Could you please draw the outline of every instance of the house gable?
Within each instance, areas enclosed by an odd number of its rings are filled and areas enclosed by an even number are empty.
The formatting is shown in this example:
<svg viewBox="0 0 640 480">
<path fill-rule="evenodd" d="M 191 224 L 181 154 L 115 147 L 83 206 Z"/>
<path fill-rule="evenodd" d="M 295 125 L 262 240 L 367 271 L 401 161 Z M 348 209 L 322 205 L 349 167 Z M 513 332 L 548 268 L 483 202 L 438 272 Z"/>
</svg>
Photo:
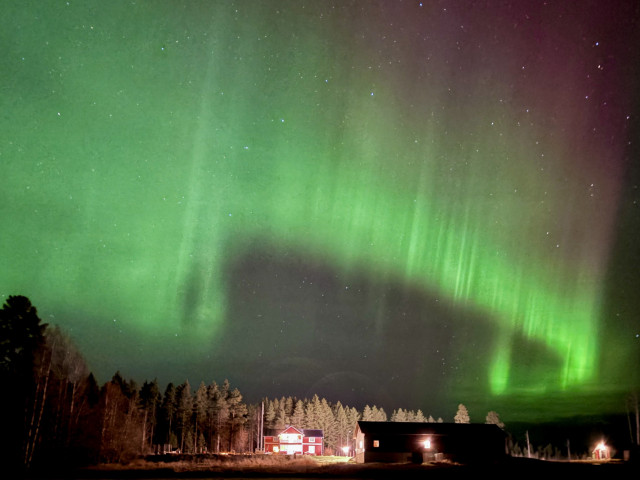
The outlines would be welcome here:
<svg viewBox="0 0 640 480">
<path fill-rule="evenodd" d="M 285 434 L 290 435 L 298 434 L 301 435 L 303 434 L 303 431 L 298 429 L 295 427 L 291 426 L 287 426 L 284 430 L 281 431 L 279 435 Z"/>
</svg>

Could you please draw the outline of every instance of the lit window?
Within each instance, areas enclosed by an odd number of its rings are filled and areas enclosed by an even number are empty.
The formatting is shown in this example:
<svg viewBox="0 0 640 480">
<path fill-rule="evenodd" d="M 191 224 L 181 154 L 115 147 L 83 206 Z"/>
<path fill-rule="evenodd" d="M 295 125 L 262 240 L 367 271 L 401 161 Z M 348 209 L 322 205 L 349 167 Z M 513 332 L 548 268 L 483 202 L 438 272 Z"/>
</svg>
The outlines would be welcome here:
<svg viewBox="0 0 640 480">
<path fill-rule="evenodd" d="M 378 448 L 379 446 L 379 440 L 374 440 L 373 442 L 373 446 L 374 448 Z"/>
<path fill-rule="evenodd" d="M 280 442 L 283 443 L 297 443 L 301 441 L 301 436 L 297 434 L 281 434 L 280 437 Z"/>
<path fill-rule="evenodd" d="M 362 449 L 363 447 L 363 443 L 362 439 L 359 443 L 359 448 Z"/>
</svg>

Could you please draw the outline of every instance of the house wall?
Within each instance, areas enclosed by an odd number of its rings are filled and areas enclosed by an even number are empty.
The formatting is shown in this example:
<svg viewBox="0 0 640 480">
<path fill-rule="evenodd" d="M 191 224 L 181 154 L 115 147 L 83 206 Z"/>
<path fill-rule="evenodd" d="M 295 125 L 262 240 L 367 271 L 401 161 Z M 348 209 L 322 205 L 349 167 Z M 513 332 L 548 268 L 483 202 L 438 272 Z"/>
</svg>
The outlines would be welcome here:
<svg viewBox="0 0 640 480">
<path fill-rule="evenodd" d="M 403 434 L 392 435 L 388 434 L 363 434 L 359 431 L 356 438 L 356 463 L 377 462 L 412 462 L 421 463 L 425 461 L 436 461 L 444 459 L 465 462 L 483 461 L 500 459 L 505 456 L 504 436 L 500 435 L 476 437 L 467 435 Z M 428 449 L 424 447 L 424 442 L 428 437 L 432 445 Z"/>
<path fill-rule="evenodd" d="M 264 439 L 264 449 L 265 453 L 292 454 L 297 453 L 315 455 L 323 455 L 323 438 L 319 437 L 303 437 L 299 442 L 287 442 L 280 443 L 279 437 L 265 436 Z M 277 447 L 277 452 L 274 451 L 274 447 Z"/>
</svg>

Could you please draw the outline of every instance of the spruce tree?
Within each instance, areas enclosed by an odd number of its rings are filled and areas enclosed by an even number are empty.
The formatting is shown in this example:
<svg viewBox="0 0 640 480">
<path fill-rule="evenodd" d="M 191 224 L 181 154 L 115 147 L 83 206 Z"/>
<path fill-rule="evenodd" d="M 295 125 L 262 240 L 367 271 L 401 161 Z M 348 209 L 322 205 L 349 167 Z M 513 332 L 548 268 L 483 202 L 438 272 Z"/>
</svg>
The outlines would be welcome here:
<svg viewBox="0 0 640 480">
<path fill-rule="evenodd" d="M 302 400 L 297 400 L 290 420 L 291 424 L 297 428 L 302 428 L 303 425 L 305 412 L 304 411 L 304 404 Z"/>
<path fill-rule="evenodd" d="M 504 429 L 504 424 L 500 419 L 499 414 L 494 411 L 489 411 L 486 417 L 486 424 L 494 424 L 501 428 L 502 429 Z"/>
<path fill-rule="evenodd" d="M 140 408 L 143 414 L 143 432 L 141 446 L 141 453 L 143 454 L 150 449 L 153 442 L 154 433 L 157 415 L 156 412 L 161 400 L 161 396 L 159 391 L 157 379 L 152 382 L 144 382 L 140 392 L 139 398 Z"/>
<path fill-rule="evenodd" d="M 314 429 L 320 428 L 319 426 L 320 420 L 319 422 L 320 412 L 319 410 L 320 406 L 320 400 L 317 394 L 315 394 L 310 402 L 308 400 L 305 410 L 305 428 Z"/>
<path fill-rule="evenodd" d="M 373 421 L 373 412 L 370 406 L 368 404 L 363 408 L 362 419 L 364 421 Z"/>
<path fill-rule="evenodd" d="M 205 445 L 201 441 L 202 431 L 206 423 L 208 400 L 208 389 L 204 382 L 201 382 L 195 395 L 193 404 L 194 448 L 195 453 L 200 453 L 205 449 Z"/>
<path fill-rule="evenodd" d="M 180 448 L 182 453 L 185 453 L 185 446 L 186 436 L 190 429 L 191 425 L 191 420 L 193 409 L 193 399 L 191 393 L 191 388 L 187 379 L 183 384 L 178 387 L 177 392 L 177 396 L 176 417 L 178 421 L 178 426 L 180 433 Z"/>
<path fill-rule="evenodd" d="M 324 433 L 324 438 L 325 446 L 335 450 L 337 439 L 335 424 L 335 418 L 332 410 L 325 398 L 322 399 L 317 407 L 318 417 L 318 428 L 322 429 Z"/>
<path fill-rule="evenodd" d="M 470 419 L 469 414 L 467 408 L 463 404 L 459 404 L 457 412 L 454 418 L 454 422 L 457 423 L 467 424 L 470 423 Z"/>
<path fill-rule="evenodd" d="M 162 433 L 161 437 L 163 442 L 171 445 L 171 448 L 175 448 L 179 445 L 171 441 L 175 426 L 176 400 L 176 388 L 173 383 L 169 383 L 165 390 L 161 409 L 162 411 Z"/>
<path fill-rule="evenodd" d="M 0 416 L 3 432 L 1 436 L 0 450 L 7 462 L 6 471 L 21 472 L 27 467 L 24 448 L 27 444 L 30 419 L 29 411 L 34 408 L 35 396 L 37 391 L 35 371 L 36 363 L 44 350 L 46 324 L 42 324 L 36 309 L 26 296 L 8 296 L 0 312 L 0 384 L 4 387 L 2 410 Z"/>
<path fill-rule="evenodd" d="M 267 399 L 266 400 L 266 405 L 265 416 L 264 420 L 266 428 L 274 428 L 274 423 L 276 416 L 276 412 L 275 407 L 273 402 Z"/>
<path fill-rule="evenodd" d="M 242 401 L 242 396 L 240 392 L 236 387 L 232 390 L 228 391 L 227 399 L 228 411 L 229 439 L 229 451 L 235 451 L 234 440 L 239 429 L 247 420 L 247 407 Z"/>
<path fill-rule="evenodd" d="M 284 402 L 279 402 L 275 417 L 273 422 L 274 428 L 279 429 L 284 429 L 287 424 L 287 419 Z"/>
<path fill-rule="evenodd" d="M 372 408 L 372 416 L 374 421 L 379 421 L 383 422 L 387 421 L 387 415 L 383 408 L 382 407 L 378 409 L 375 405 Z"/>
</svg>

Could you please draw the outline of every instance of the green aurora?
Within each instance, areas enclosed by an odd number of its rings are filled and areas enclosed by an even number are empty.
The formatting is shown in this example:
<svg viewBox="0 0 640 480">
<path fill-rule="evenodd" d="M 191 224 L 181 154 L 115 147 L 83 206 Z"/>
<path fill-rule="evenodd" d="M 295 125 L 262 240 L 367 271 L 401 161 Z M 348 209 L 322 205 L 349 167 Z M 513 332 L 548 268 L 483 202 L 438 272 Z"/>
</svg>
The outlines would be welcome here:
<svg viewBox="0 0 640 480">
<path fill-rule="evenodd" d="M 639 11 L 627 1 L 605 17 L 596 8 L 524 6 L 511 10 L 490 6 L 463 9 L 445 2 L 169 2 L 4 2 L 2 6 L 2 141 L 0 155 L 4 173 L 1 295 L 28 294 L 45 319 L 69 329 L 95 370 L 105 377 L 117 368 L 128 375 L 180 382 L 173 376 L 227 375 L 188 370 L 215 352 L 226 352 L 228 322 L 254 328 L 229 299 L 239 288 L 228 274 L 249 258 L 302 259 L 304 269 L 318 264 L 346 290 L 360 280 L 380 291 L 391 285 L 445 303 L 460 330 L 473 318 L 482 318 L 491 334 L 468 344 L 450 340 L 461 370 L 474 364 L 472 377 L 446 377 L 447 399 L 471 395 L 493 405 L 521 396 L 529 401 L 609 388 L 624 392 L 638 380 L 603 372 L 626 370 L 637 354 L 637 338 L 615 336 L 616 359 L 606 357 L 613 337 L 607 331 L 609 277 L 629 159 L 633 77 L 631 46 Z M 381 342 L 389 323 L 402 321 L 369 297 L 372 337 Z M 430 312 L 412 312 L 426 327 L 421 341 L 429 344 Z M 428 387 L 413 377 L 416 398 L 428 397 Z M 299 297 L 311 317 L 323 311 Z M 279 272 L 262 272 L 277 285 Z"/>
</svg>

